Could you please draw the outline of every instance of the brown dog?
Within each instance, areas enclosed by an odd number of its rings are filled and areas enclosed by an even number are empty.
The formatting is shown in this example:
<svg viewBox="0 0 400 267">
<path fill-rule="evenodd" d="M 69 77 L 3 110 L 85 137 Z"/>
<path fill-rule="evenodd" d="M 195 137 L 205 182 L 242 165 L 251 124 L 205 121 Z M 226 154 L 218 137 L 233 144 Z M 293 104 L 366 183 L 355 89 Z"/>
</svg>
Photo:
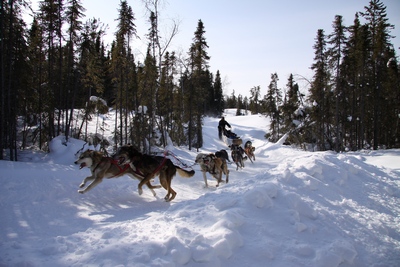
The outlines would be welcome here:
<svg viewBox="0 0 400 267">
<path fill-rule="evenodd" d="M 252 146 L 252 142 L 251 141 L 247 141 L 245 144 L 244 151 L 247 156 L 250 160 L 251 162 L 255 161 L 255 154 L 254 156 L 255 147 Z"/>
<path fill-rule="evenodd" d="M 141 153 L 135 148 L 131 145 L 125 145 L 120 147 L 113 159 L 117 159 L 120 165 L 126 164 L 130 164 L 131 168 L 135 170 L 138 174 L 144 177 L 142 181 L 139 183 L 138 188 L 139 194 L 142 194 L 142 186 L 148 182 L 156 176 L 159 176 L 160 182 L 164 189 L 168 192 L 164 199 L 168 202 L 174 199 L 177 193 L 171 188 L 171 182 L 177 171 L 181 177 L 187 178 L 192 177 L 195 173 L 193 170 L 189 171 L 183 169 L 179 167 L 174 165 L 171 160 L 165 157 L 161 156 L 153 156 Z"/>
<path fill-rule="evenodd" d="M 219 158 L 217 157 L 213 154 L 205 154 L 201 153 L 196 156 L 196 158 L 195 162 L 199 164 L 203 173 L 203 176 L 206 187 L 208 187 L 206 172 L 209 172 L 216 180 L 217 178 L 217 186 L 216 184 L 217 188 L 222 180 L 222 173 L 224 173 L 226 177 L 225 183 L 229 183 L 229 169 L 228 171 L 226 160 L 223 158 Z"/>
<path fill-rule="evenodd" d="M 101 183 L 103 178 L 115 178 L 127 175 L 138 180 L 142 181 L 143 177 L 137 174 L 129 165 L 121 166 L 118 165 L 117 161 L 113 160 L 113 158 L 103 156 L 102 152 L 91 150 L 89 149 L 82 153 L 79 157 L 75 164 L 80 164 L 80 168 L 86 167 L 90 168 L 92 175 L 85 178 L 80 185 L 80 188 L 84 187 L 87 181 L 93 180 L 86 188 L 82 190 L 78 190 L 79 193 L 85 193 L 100 183 Z M 145 183 L 152 192 L 155 197 L 156 193 L 153 189 L 162 187 L 159 185 L 153 186 L 149 181 Z"/>
</svg>

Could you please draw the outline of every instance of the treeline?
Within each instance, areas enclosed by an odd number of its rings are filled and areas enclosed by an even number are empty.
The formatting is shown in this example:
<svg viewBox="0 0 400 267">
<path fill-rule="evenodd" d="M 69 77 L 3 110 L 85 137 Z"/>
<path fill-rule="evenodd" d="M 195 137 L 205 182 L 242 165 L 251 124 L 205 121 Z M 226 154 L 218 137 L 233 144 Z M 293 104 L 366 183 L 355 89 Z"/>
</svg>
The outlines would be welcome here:
<svg viewBox="0 0 400 267">
<path fill-rule="evenodd" d="M 364 6 L 364 11 L 356 14 L 352 25 L 346 27 L 340 15 L 335 16 L 332 26 L 332 33 L 326 34 L 321 28 L 317 32 L 314 48 L 315 53 L 314 62 L 311 67 L 314 73 L 313 77 L 309 82 L 309 90 L 306 96 L 300 93 L 299 86 L 291 74 L 285 88 L 278 88 L 278 75 L 273 73 L 265 96 L 260 95 L 260 86 L 252 87 L 250 98 L 237 97 L 233 95 L 226 100 L 229 106 L 238 108 L 238 114 L 242 113 L 242 109 L 248 109 L 252 112 L 263 113 L 271 118 L 270 131 L 266 136 L 270 141 L 276 141 L 287 134 L 287 143 L 315 150 L 331 150 L 340 151 L 364 149 L 393 148 L 400 148 L 400 79 L 399 66 L 391 40 L 390 30 L 395 27 L 388 22 L 386 8 L 380 0 L 371 0 L 368 6 Z"/>
<path fill-rule="evenodd" d="M 400 147 L 400 88 L 399 67 L 389 31 L 395 27 L 388 22 L 386 8 L 380 0 L 371 0 L 364 10 L 356 14 L 353 25 L 345 27 L 339 14 L 334 20 L 332 33 L 326 35 L 323 30 L 318 30 L 314 45 L 315 57 L 311 68 L 315 74 L 309 82 L 309 91 L 303 95 L 294 76 L 289 75 L 285 88 L 278 88 L 278 75 L 274 73 L 265 94 L 261 94 L 260 86 L 251 87 L 249 98 L 233 94 L 224 98 L 220 73 L 213 74 L 209 70 L 209 57 L 204 24 L 200 19 L 186 55 L 179 55 L 169 49 L 169 45 L 178 31 L 178 24 L 173 23 L 169 36 L 159 36 L 159 0 L 146 0 L 145 5 L 149 15 L 149 31 L 143 39 L 148 43 L 145 57 L 141 63 L 133 54 L 132 40 L 137 38 L 134 12 L 125 0 L 121 1 L 118 7 L 117 27 L 111 47 L 107 47 L 103 42 L 106 26 L 99 20 L 94 18 L 83 22 L 85 10 L 80 0 L 43 0 L 39 2 L 39 10 L 34 13 L 33 22 L 28 27 L 22 18 L 22 13 L 31 7 L 23 0 L 2 0 L 0 19 L 0 47 L 1 51 L 0 70 L 1 97 L 0 118 L 0 151 L 7 151 L 7 158 L 17 160 L 18 150 L 31 147 L 46 150 L 48 142 L 57 135 L 65 135 L 65 145 L 70 137 L 101 142 L 98 132 L 88 137 L 87 122 L 97 113 L 107 113 L 111 106 L 115 111 L 114 145 L 132 143 L 146 151 L 155 142 L 162 146 L 171 140 L 176 144 L 197 148 L 203 146 L 202 123 L 204 115 L 220 116 L 225 108 L 237 107 L 237 116 L 248 111 L 265 114 L 271 118 L 271 130 L 265 137 L 274 142 L 287 135 L 287 143 L 317 150 L 331 149 L 338 151 L 385 147 Z M 4 157 L 5 153 L 0 153 L 0 160 Z"/>
<path fill-rule="evenodd" d="M 115 110 L 114 145 L 132 143 L 148 151 L 153 139 L 165 146 L 168 140 L 172 140 L 177 145 L 186 145 L 190 147 L 202 147 L 202 119 L 205 114 L 215 116 L 220 115 L 224 109 L 224 101 L 219 70 L 215 75 L 209 71 L 209 57 L 203 22 L 199 20 L 193 36 L 193 41 L 186 55 L 182 56 L 168 50 L 169 43 L 177 33 L 179 25 L 173 22 L 169 36 L 159 36 L 159 0 L 146 0 L 145 5 L 149 14 L 149 30 L 145 37 L 148 45 L 145 59 L 140 63 L 133 53 L 132 40 L 138 38 L 136 30 L 135 17 L 132 7 L 124 0 L 118 6 L 117 28 L 110 48 L 106 47 L 103 41 L 106 27 L 100 20 L 92 18 L 83 23 L 85 9 L 81 0 L 43 0 L 39 2 L 39 10 L 34 13 L 33 21 L 29 28 L 22 18 L 22 12 L 31 7 L 23 0 L 2 0 L 0 21 L 1 25 L 0 47 L 1 51 L 1 98 L 0 123 L 0 151 L 9 151 L 8 159 L 17 160 L 17 150 L 29 147 L 35 147 L 46 151 L 49 141 L 56 136 L 65 134 L 65 145 L 70 137 L 85 139 L 98 140 L 99 136 L 89 136 L 85 128 L 94 113 L 107 113 L 110 106 Z M 0 160 L 5 155 L 0 152 Z"/>
</svg>

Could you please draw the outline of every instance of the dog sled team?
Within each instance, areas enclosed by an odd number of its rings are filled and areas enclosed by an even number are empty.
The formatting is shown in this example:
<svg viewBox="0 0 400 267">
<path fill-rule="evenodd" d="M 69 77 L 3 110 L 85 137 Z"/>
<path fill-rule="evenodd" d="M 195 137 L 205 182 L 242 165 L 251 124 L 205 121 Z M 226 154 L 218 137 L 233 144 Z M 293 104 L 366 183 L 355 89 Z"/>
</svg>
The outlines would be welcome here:
<svg viewBox="0 0 400 267">
<path fill-rule="evenodd" d="M 126 175 L 134 179 L 139 180 L 138 191 L 140 196 L 143 192 L 142 186 L 146 185 L 149 188 L 153 195 L 156 196 L 154 189 L 163 188 L 168 192 L 164 198 L 168 202 L 174 199 L 177 193 L 172 189 L 171 184 L 173 177 L 178 173 L 181 177 L 188 178 L 194 176 L 195 170 L 188 170 L 184 167 L 176 166 L 180 164 L 174 164 L 167 155 L 161 156 L 149 155 L 141 153 L 133 146 L 128 144 L 119 147 L 116 153 L 113 157 L 107 157 L 101 152 L 89 149 L 81 153 L 75 164 L 79 164 L 81 168 L 88 167 L 91 172 L 91 176 L 86 177 L 79 186 L 82 189 L 77 191 L 82 194 L 87 192 L 92 189 L 101 182 L 105 178 L 117 178 Z M 229 175 L 228 162 L 231 163 L 227 152 L 224 148 L 214 153 L 200 153 L 196 156 L 195 163 L 200 164 L 200 169 L 203 175 L 205 186 L 208 187 L 206 172 L 217 180 L 217 188 L 222 181 L 222 175 L 225 175 L 225 183 L 229 182 Z M 244 148 L 241 147 L 242 141 L 237 135 L 226 129 L 226 125 L 231 128 L 228 122 L 227 123 L 223 116 L 218 126 L 219 137 L 222 141 L 222 133 L 233 142 L 228 146 L 231 150 L 231 155 L 233 162 L 237 165 L 236 170 L 244 167 L 244 161 L 249 158 L 252 163 L 255 159 L 254 152 L 255 149 L 250 141 L 245 142 Z M 161 185 L 152 185 L 151 182 L 158 175 Z M 92 181 L 85 189 L 84 187 L 88 181 Z"/>
</svg>

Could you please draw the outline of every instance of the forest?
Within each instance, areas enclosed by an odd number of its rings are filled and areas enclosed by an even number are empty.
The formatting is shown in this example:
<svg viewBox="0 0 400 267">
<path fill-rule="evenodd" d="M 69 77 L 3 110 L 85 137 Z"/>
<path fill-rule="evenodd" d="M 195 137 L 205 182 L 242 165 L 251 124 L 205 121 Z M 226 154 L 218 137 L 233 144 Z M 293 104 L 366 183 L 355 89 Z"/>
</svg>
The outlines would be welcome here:
<svg viewBox="0 0 400 267">
<path fill-rule="evenodd" d="M 174 51 L 169 51 L 169 42 L 178 32 L 173 30 L 170 36 L 160 36 L 158 0 L 144 1 L 149 12 L 146 56 L 142 63 L 135 58 L 131 41 L 136 38 L 135 13 L 126 0 L 121 0 L 118 7 L 117 28 L 110 48 L 104 44 L 105 25 L 98 19 L 83 20 L 85 9 L 81 0 L 42 0 L 30 26 L 22 18 L 23 11 L 32 7 L 25 0 L 2 0 L 0 19 L 1 78 L 0 138 L 0 159 L 18 160 L 18 151 L 25 149 L 48 151 L 48 142 L 57 136 L 64 135 L 66 145 L 69 138 L 88 140 L 105 148 L 111 143 L 101 138 L 101 124 L 98 133 L 88 133 L 85 128 L 86 122 L 102 114 L 107 114 L 110 108 L 116 111 L 113 146 L 131 143 L 149 153 L 151 145 L 166 146 L 169 139 L 177 146 L 185 145 L 190 149 L 203 147 L 202 129 L 204 116 L 221 116 L 225 108 L 236 108 L 238 117 L 246 112 L 258 113 L 271 118 L 270 130 L 264 137 L 273 143 L 286 135 L 286 144 L 314 151 L 333 150 L 338 152 L 365 149 L 400 148 L 400 80 L 399 65 L 391 38 L 391 31 L 394 27 L 387 18 L 386 7 L 380 0 L 370 0 L 362 11 L 355 13 L 353 25 L 345 26 L 341 14 L 334 17 L 330 34 L 318 29 L 313 48 L 315 54 L 312 66 L 313 74 L 307 95 L 300 93 L 299 86 L 293 75 L 288 76 L 285 88 L 278 88 L 278 74 L 272 72 L 266 95 L 261 95 L 260 85 L 249 89 L 249 97 L 224 94 L 220 71 L 210 73 L 205 21 L 199 20 L 186 56 L 180 56 Z"/>
</svg>

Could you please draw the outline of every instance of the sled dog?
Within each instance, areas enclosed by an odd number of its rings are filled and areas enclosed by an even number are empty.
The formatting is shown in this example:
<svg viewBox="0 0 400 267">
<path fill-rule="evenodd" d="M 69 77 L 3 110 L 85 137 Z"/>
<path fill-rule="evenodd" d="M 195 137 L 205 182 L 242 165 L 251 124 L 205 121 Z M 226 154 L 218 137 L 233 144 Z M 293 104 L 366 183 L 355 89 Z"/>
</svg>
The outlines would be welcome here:
<svg viewBox="0 0 400 267">
<path fill-rule="evenodd" d="M 245 167 L 244 162 L 247 158 L 248 157 L 243 157 L 244 151 L 242 147 L 238 145 L 232 145 L 230 146 L 231 150 L 231 155 L 233 162 L 235 162 L 237 166 L 236 170 L 240 169 L 238 168 L 243 168 Z"/>
<path fill-rule="evenodd" d="M 251 162 L 255 161 L 255 154 L 254 156 L 255 147 L 252 146 L 252 142 L 251 141 L 247 141 L 245 144 L 244 151 L 247 156 L 250 160 Z"/>
<path fill-rule="evenodd" d="M 91 170 L 91 176 L 86 177 L 82 182 L 79 187 L 83 188 L 88 181 L 92 181 L 86 188 L 78 191 L 80 193 L 86 193 L 97 185 L 102 182 L 103 178 L 117 178 L 126 175 L 130 176 L 131 178 L 135 178 L 142 181 L 143 177 L 137 174 L 129 165 L 119 166 L 117 161 L 110 157 L 105 157 L 102 152 L 91 150 L 89 149 L 80 154 L 79 158 L 74 163 L 80 165 L 80 169 L 87 167 Z M 152 192 L 155 197 L 156 193 L 153 189 L 162 187 L 159 185 L 152 185 L 149 181 L 145 181 L 146 185 Z"/>
<path fill-rule="evenodd" d="M 228 183 L 229 179 L 229 172 L 225 158 L 221 158 L 217 157 L 213 154 L 207 154 L 201 153 L 196 156 L 196 158 L 195 162 L 199 164 L 200 165 L 206 187 L 208 187 L 206 172 L 209 172 L 216 180 L 217 178 L 217 186 L 216 184 L 217 188 L 222 180 L 222 173 L 224 173 L 226 177 L 226 178 L 225 182 Z"/>
<path fill-rule="evenodd" d="M 226 150 L 222 149 L 222 150 L 215 152 L 215 156 L 219 158 L 223 158 L 227 161 L 230 162 L 230 160 L 228 154 Z"/>
<path fill-rule="evenodd" d="M 131 168 L 141 176 L 144 177 L 138 186 L 138 190 L 140 195 L 142 194 L 142 186 L 150 181 L 153 177 L 159 176 L 160 183 L 165 190 L 167 190 L 167 195 L 163 198 L 168 202 L 174 199 L 177 193 L 172 189 L 171 184 L 172 179 L 176 174 L 177 171 L 181 177 L 190 178 L 196 173 L 193 170 L 189 171 L 186 170 L 174 165 L 171 160 L 164 156 L 155 156 L 144 154 L 140 152 L 133 146 L 128 144 L 120 147 L 114 157 L 120 165 L 130 164 Z"/>
</svg>

